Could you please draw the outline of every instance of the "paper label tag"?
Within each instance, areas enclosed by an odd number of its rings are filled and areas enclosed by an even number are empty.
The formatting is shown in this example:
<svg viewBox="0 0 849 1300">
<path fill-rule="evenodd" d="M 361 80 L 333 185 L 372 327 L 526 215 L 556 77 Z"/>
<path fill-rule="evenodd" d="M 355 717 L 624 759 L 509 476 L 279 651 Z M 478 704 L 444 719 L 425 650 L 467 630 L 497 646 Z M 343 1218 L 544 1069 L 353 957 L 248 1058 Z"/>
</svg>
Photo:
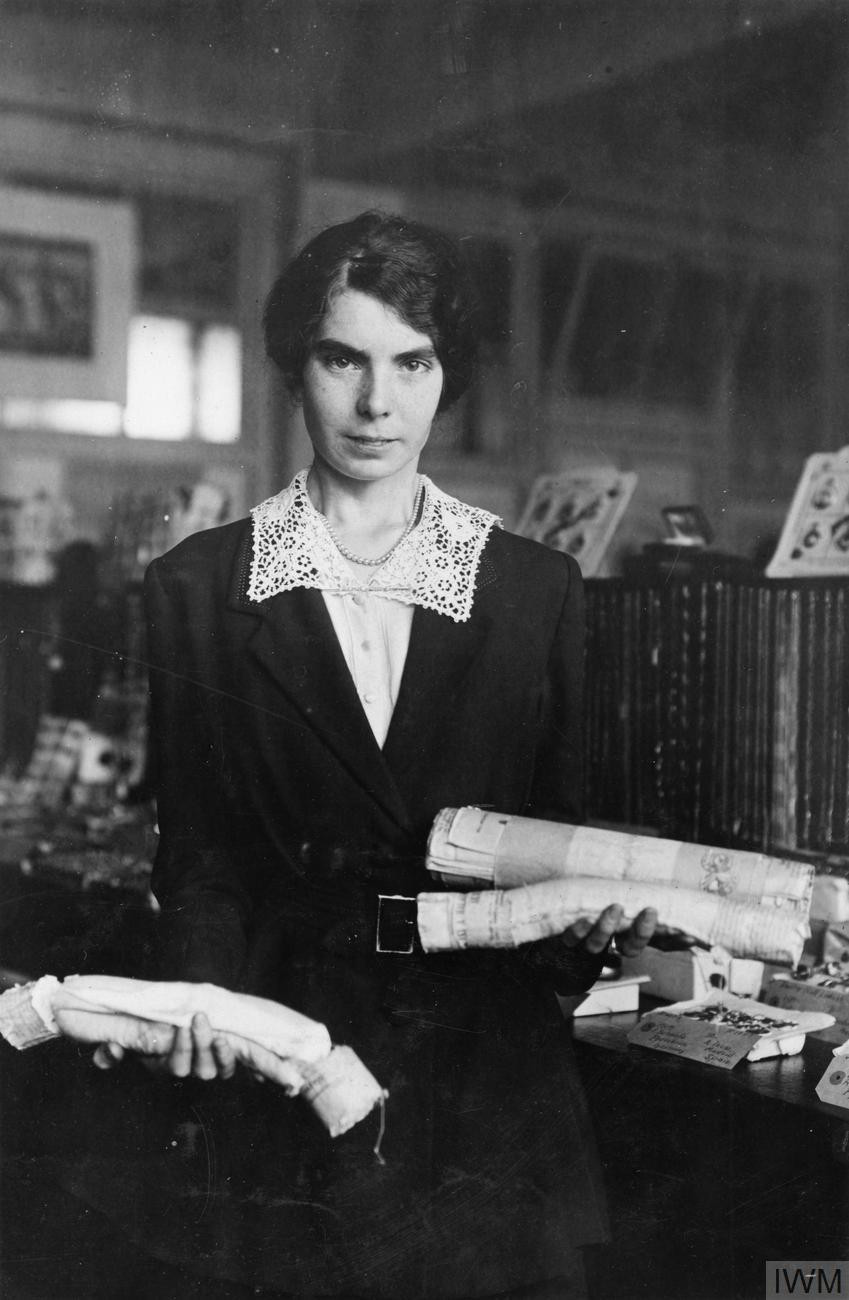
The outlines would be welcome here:
<svg viewBox="0 0 849 1300">
<path fill-rule="evenodd" d="M 648 1013 L 628 1036 L 629 1042 L 730 1069 L 756 1047 L 759 1057 L 798 1050 L 806 1033 L 834 1024 L 834 1017 L 828 1013 L 777 1009 L 765 1003 L 724 993 L 714 993 L 704 999 L 681 1002 Z"/>
<path fill-rule="evenodd" d="M 628 1041 L 640 1046 L 669 1053 L 723 1068 L 732 1068 L 747 1055 L 761 1036 L 755 1032 L 742 1032 L 706 1022 L 660 1011 L 648 1013 L 628 1035 Z"/>
<path fill-rule="evenodd" d="M 844 1057 L 835 1056 L 815 1088 L 816 1093 L 821 1101 L 845 1108 L 849 1108 L 849 1061 Z"/>
<path fill-rule="evenodd" d="M 466 807 L 458 810 L 453 820 L 448 838 L 451 844 L 493 858 L 509 821 L 509 816 L 486 811 L 475 807 Z"/>
</svg>

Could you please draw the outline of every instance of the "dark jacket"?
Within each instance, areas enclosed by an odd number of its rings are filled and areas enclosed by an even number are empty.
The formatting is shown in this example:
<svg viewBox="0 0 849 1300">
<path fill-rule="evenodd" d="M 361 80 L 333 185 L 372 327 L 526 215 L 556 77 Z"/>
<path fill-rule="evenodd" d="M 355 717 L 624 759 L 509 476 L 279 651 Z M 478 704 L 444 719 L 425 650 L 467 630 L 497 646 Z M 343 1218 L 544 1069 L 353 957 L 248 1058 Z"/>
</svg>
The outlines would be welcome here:
<svg viewBox="0 0 849 1300">
<path fill-rule="evenodd" d="M 331 1142 L 303 1105 L 256 1089 L 228 1130 L 209 1239 L 229 1242 L 216 1263 L 227 1275 L 291 1292 L 444 1298 L 488 1294 L 564 1272 L 570 1248 L 603 1235 L 592 1147 L 554 984 L 564 993 L 588 986 L 599 967 L 544 943 L 515 953 L 385 956 L 374 954 L 375 896 L 437 889 L 423 867 L 427 833 L 440 807 L 474 804 L 526 815 L 574 820 L 581 817 L 582 590 L 575 561 L 499 530 L 491 533 L 481 560 L 472 615 L 464 624 L 416 607 L 399 698 L 382 752 L 370 731 L 320 593 L 298 589 L 254 605 L 246 596 L 252 542 L 248 520 L 192 536 L 149 568 L 146 585 L 160 838 L 153 888 L 162 906 L 162 977 L 206 980 L 271 996 L 327 1024 L 334 1042 L 349 1044 L 389 1091 L 381 1162 L 373 1153 L 376 1119 Z"/>
</svg>

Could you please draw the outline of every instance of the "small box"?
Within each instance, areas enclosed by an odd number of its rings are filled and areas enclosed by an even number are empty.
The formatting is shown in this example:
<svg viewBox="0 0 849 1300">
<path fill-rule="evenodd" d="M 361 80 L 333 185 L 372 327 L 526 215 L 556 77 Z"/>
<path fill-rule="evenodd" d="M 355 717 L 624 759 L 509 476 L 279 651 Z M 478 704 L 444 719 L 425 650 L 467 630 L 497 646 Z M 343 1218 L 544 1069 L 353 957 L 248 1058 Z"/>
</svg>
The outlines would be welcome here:
<svg viewBox="0 0 849 1300">
<path fill-rule="evenodd" d="M 664 951 L 649 946 L 637 957 L 623 959 L 622 967 L 625 974 L 641 974 L 649 977 L 643 991 L 653 996 L 673 1002 L 705 997 L 713 988 L 727 988 L 729 958 L 723 953 L 721 957 L 717 950 L 706 951 L 693 949 Z"/>
<path fill-rule="evenodd" d="M 644 993 L 673 1002 L 704 998 L 713 990 L 725 991 L 741 997 L 759 997 L 766 981 L 773 972 L 783 968 L 756 959 L 734 958 L 723 949 L 716 947 L 709 950 L 697 948 L 664 951 L 648 946 L 639 957 L 623 959 L 623 973 L 649 975 Z"/>
<path fill-rule="evenodd" d="M 600 979 L 594 983 L 583 998 L 565 997 L 558 998 L 562 1009 L 567 1018 L 599 1015 L 638 1010 L 640 986 L 648 982 L 648 974 L 630 974 L 612 978 Z"/>
<path fill-rule="evenodd" d="M 822 933 L 821 940 L 820 958 L 823 963 L 849 963 L 849 921 L 839 924 L 827 923 Z"/>
<path fill-rule="evenodd" d="M 766 988 L 766 999 L 770 1004 L 783 1009 L 826 1012 L 834 1016 L 834 1024 L 817 1031 L 817 1037 L 831 1043 L 842 1043 L 849 1038 L 849 965 L 830 966 L 825 970 L 814 971 L 804 975 L 777 974 L 773 976 Z"/>
<path fill-rule="evenodd" d="M 810 919 L 823 920 L 831 924 L 849 923 L 849 880 L 842 876 L 835 874 L 818 873 L 814 876 L 810 909 Z"/>
</svg>

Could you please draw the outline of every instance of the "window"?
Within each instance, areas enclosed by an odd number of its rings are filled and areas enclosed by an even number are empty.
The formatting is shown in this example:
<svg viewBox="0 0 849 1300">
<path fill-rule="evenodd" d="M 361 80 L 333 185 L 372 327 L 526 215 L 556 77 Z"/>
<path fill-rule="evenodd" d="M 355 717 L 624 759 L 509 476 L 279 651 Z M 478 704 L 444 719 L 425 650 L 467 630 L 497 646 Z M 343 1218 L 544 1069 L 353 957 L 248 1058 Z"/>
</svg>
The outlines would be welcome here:
<svg viewBox="0 0 849 1300">
<path fill-rule="evenodd" d="M 180 195 L 146 193 L 135 196 L 140 246 L 137 314 L 131 319 L 128 342 L 127 401 L 124 407 L 112 402 L 56 400 L 46 401 L 18 400 L 12 392 L 0 400 L 0 427 L 174 442 L 197 440 L 229 445 L 239 440 L 241 420 L 241 338 L 237 328 L 238 266 L 238 208 L 234 203 L 221 203 Z"/>
<path fill-rule="evenodd" d="M 0 404 L 1 423 L 9 428 L 43 429 L 57 432 L 177 441 L 192 439 L 218 443 L 233 443 L 239 439 L 241 412 L 241 349 L 239 332 L 230 325 L 201 323 L 175 316 L 138 315 L 131 321 L 128 349 L 127 405 L 92 401 L 41 401 L 7 399 Z"/>
</svg>

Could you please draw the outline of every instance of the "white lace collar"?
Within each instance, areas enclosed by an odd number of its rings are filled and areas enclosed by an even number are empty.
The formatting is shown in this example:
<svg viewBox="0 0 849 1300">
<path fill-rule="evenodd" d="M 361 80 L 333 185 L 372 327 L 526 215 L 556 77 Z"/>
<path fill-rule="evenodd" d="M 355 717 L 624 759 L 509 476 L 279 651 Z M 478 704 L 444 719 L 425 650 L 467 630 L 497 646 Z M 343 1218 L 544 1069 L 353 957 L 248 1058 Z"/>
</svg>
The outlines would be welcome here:
<svg viewBox="0 0 849 1300">
<path fill-rule="evenodd" d="M 335 546 L 322 515 L 313 506 L 306 489 L 307 470 L 297 473 L 289 487 L 252 509 L 253 553 L 248 591 L 249 600 L 259 603 L 277 594 L 300 587 L 336 592 L 367 591 L 433 610 L 458 622 L 466 621 L 471 613 L 479 559 L 490 531 L 502 521 L 486 510 L 472 507 L 442 492 L 424 475 L 424 500 L 420 522 L 373 575 L 364 579 L 347 564 Z"/>
</svg>

